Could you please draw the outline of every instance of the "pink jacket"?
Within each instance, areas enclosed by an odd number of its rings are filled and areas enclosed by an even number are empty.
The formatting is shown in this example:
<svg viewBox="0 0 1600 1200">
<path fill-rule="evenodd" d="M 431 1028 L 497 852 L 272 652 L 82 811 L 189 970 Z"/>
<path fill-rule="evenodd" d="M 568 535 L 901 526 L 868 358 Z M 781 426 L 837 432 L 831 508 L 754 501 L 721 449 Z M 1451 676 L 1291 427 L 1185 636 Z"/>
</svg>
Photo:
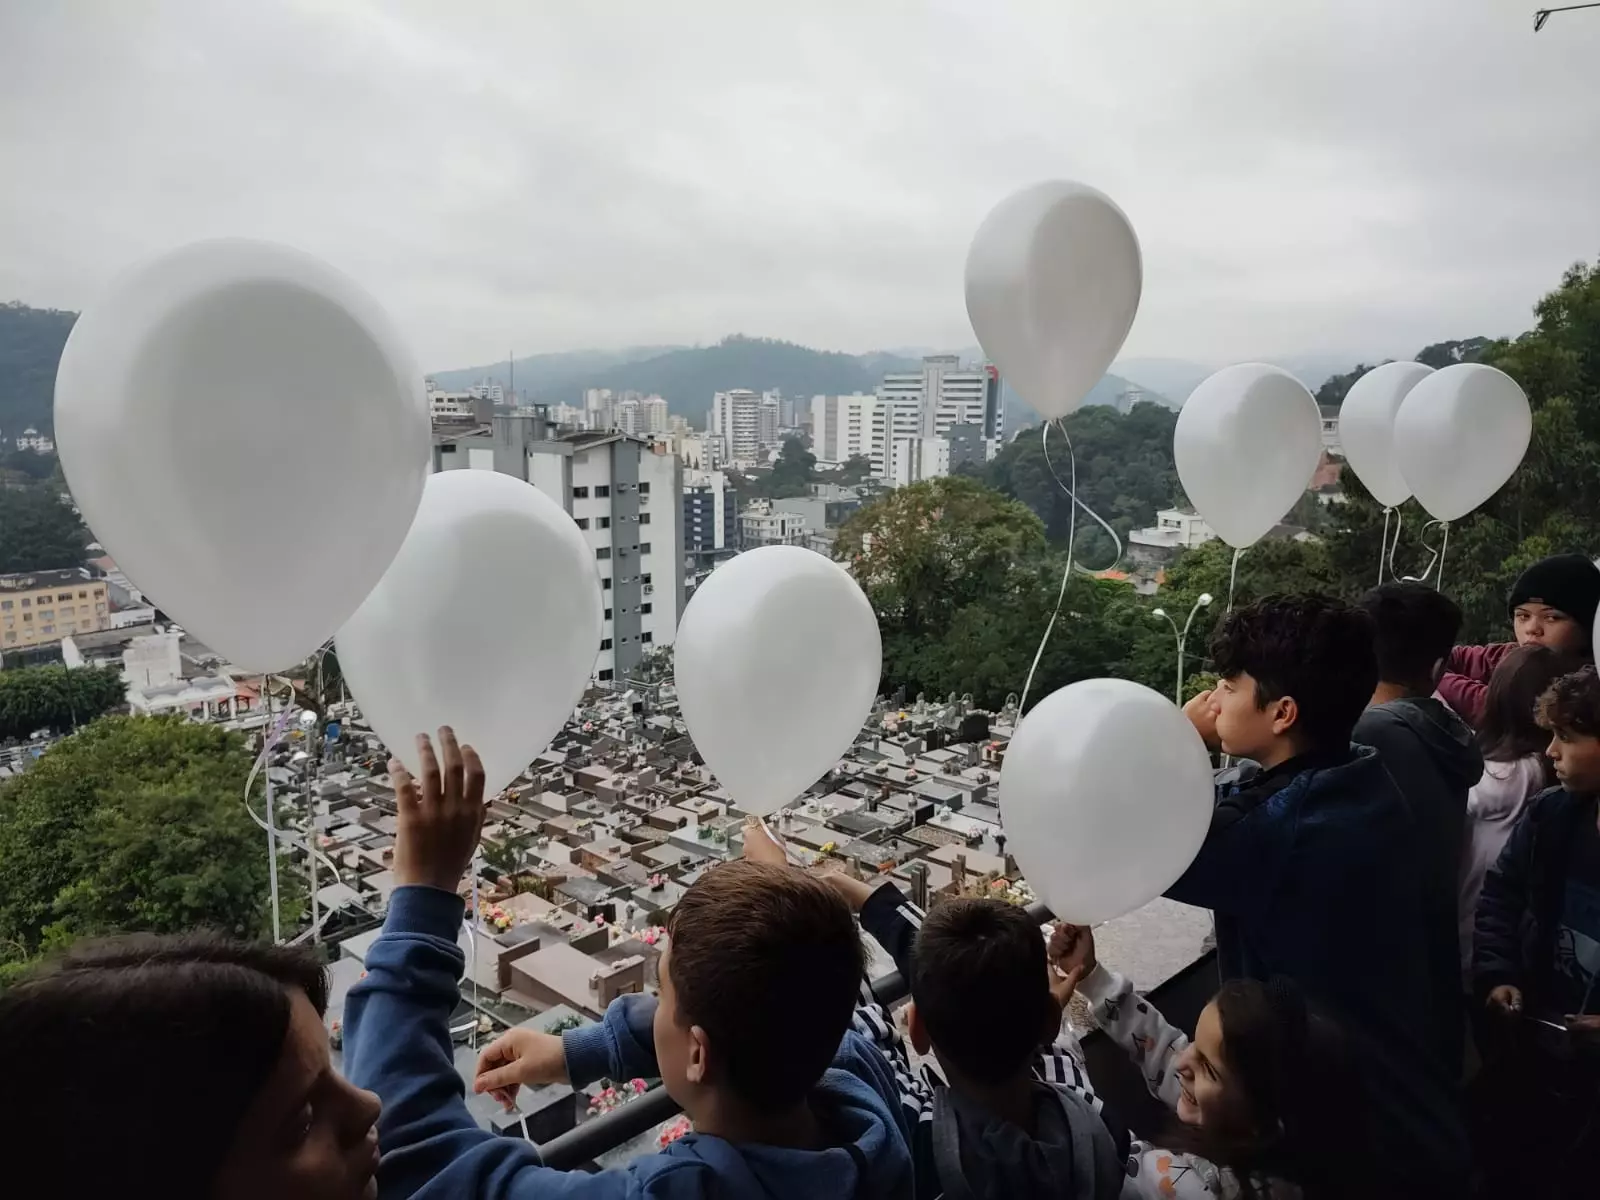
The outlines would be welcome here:
<svg viewBox="0 0 1600 1200">
<path fill-rule="evenodd" d="M 1488 682 L 1495 668 L 1517 646 L 1514 642 L 1487 645 L 1455 647 L 1446 662 L 1446 669 L 1436 692 L 1467 724 L 1477 727 L 1482 715 Z"/>
</svg>

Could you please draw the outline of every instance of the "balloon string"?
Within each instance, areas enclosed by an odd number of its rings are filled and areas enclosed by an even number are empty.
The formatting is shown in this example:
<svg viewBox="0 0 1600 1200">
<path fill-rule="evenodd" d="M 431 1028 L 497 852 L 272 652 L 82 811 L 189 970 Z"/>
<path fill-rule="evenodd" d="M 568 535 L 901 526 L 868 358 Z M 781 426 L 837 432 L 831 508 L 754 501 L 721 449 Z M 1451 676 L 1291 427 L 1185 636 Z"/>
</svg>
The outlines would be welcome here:
<svg viewBox="0 0 1600 1200">
<path fill-rule="evenodd" d="M 1233 554 L 1230 571 L 1228 598 L 1226 612 L 1231 612 L 1233 609 L 1239 562 L 1243 552 L 1244 547 L 1236 547 Z"/>
<path fill-rule="evenodd" d="M 1069 504 L 1069 525 L 1066 560 L 1056 603 L 1032 660 L 1021 695 L 1018 707 L 1019 720 L 1026 710 L 1026 703 L 1037 668 L 1061 610 L 1072 571 L 1072 558 L 1075 540 L 1076 504 Z M 1041 445 L 1047 466 L 1060 485 L 1060 478 L 1056 475 L 1048 453 L 1048 435 L 1051 422 L 1047 421 L 1042 426 Z M 1067 440 L 1072 487 L 1067 492 L 1076 501 L 1075 489 L 1076 477 L 1075 452 L 1068 436 Z"/>
<path fill-rule="evenodd" d="M 1450 521 L 1441 522 L 1442 530 L 1442 537 L 1438 560 L 1438 567 L 1436 581 L 1436 587 L 1441 593 L 1443 589 L 1443 574 L 1448 544 Z"/>
<path fill-rule="evenodd" d="M 1048 450 L 1048 435 L 1049 423 L 1046 423 L 1042 440 L 1043 456 L 1050 474 L 1057 484 L 1073 502 L 1072 512 L 1074 516 L 1079 508 L 1096 522 L 1112 540 L 1116 550 L 1113 562 L 1106 567 L 1093 570 L 1072 562 L 1073 525 L 1069 519 L 1068 562 L 1079 570 L 1090 575 L 1112 571 L 1120 565 L 1124 550 L 1123 542 L 1112 526 L 1076 495 L 1075 480 L 1075 455 L 1072 460 L 1072 487 L 1062 481 L 1054 466 Z M 1074 454 L 1070 437 L 1057 419 L 1056 423 L 1061 436 L 1066 440 L 1070 456 Z"/>
<path fill-rule="evenodd" d="M 1384 509 L 1384 525 L 1380 545 L 1377 584 L 1381 586 L 1383 582 L 1385 554 L 1388 546 L 1390 525 L 1393 508 L 1387 505 Z"/>
<path fill-rule="evenodd" d="M 1420 575 L 1401 575 L 1394 565 L 1394 554 L 1398 544 L 1399 532 L 1397 528 L 1395 542 L 1390 551 L 1390 568 L 1391 576 L 1404 582 L 1427 582 L 1440 558 L 1439 550 L 1427 542 L 1425 535 L 1427 530 L 1434 525 L 1443 525 L 1447 523 L 1431 520 L 1421 527 L 1418 534 L 1419 542 L 1430 554 L 1427 564 Z"/>
</svg>

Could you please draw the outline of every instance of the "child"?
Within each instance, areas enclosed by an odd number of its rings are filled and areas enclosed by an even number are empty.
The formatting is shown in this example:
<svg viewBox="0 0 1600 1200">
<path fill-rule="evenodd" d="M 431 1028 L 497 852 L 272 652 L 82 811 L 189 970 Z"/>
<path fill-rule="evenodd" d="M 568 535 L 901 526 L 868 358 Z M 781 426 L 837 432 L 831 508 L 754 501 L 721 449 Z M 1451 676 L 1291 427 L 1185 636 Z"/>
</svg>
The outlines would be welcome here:
<svg viewBox="0 0 1600 1200">
<path fill-rule="evenodd" d="M 1340 1031 L 1332 1021 L 1309 1011 L 1299 989 L 1287 979 L 1229 981 L 1200 1014 L 1192 1042 L 1119 975 L 1096 962 L 1091 930 L 1062 924 L 1051 936 L 1050 955 L 1053 966 L 1064 974 L 1067 994 L 1074 987 L 1089 1000 L 1095 1024 L 1129 1054 L 1153 1095 L 1168 1107 L 1175 1121 L 1149 1144 L 1140 1143 L 1125 1195 L 1159 1198 L 1229 1198 L 1370 1197 L 1375 1182 L 1363 1090 Z"/>
<path fill-rule="evenodd" d="M 1499 858 L 1485 878 L 1477 912 L 1473 961 L 1474 990 L 1490 1014 L 1502 1017 L 1512 1044 L 1487 1053 L 1482 1094 L 1494 1112 L 1487 1123 L 1494 1127 L 1496 1194 L 1541 1195 L 1561 1177 L 1575 1183 L 1600 1147 L 1600 873 L 1600 829 L 1597 825 L 1597 797 L 1600 793 L 1600 679 L 1592 666 L 1558 679 L 1539 701 L 1538 720 L 1552 734 L 1548 750 L 1559 784 L 1535 797 L 1515 826 Z"/>
<path fill-rule="evenodd" d="M 1052 994 L 1043 937 L 1024 910 L 992 899 L 953 898 L 924 915 L 891 883 L 876 888 L 838 873 L 827 878 L 860 913 L 863 928 L 890 953 L 911 989 L 907 1020 L 912 1046 L 922 1055 L 934 1053 L 949 1083 L 931 1077 L 933 1121 L 918 1121 L 918 1197 L 1019 1198 L 1113 1198 L 1121 1195 L 1129 1143 L 1125 1127 L 1106 1113 L 1088 1085 L 1075 1041 L 1051 1047 L 1061 1029 L 1061 1002 Z"/>
<path fill-rule="evenodd" d="M 1456 604 L 1426 583 L 1394 581 L 1366 592 L 1359 605 L 1373 619 L 1379 680 L 1370 704 L 1357 722 L 1352 735 L 1354 742 L 1374 748 L 1396 784 L 1421 835 L 1420 858 L 1425 894 L 1430 981 L 1439 1020 L 1432 1030 L 1440 1058 L 1452 1075 L 1459 1075 L 1465 1032 L 1461 987 L 1459 885 L 1465 830 L 1468 791 L 1483 775 L 1483 761 L 1469 726 L 1433 694 L 1460 629 L 1462 616 Z"/>
<path fill-rule="evenodd" d="M 1351 732 L 1378 684 L 1372 621 L 1357 608 L 1320 596 L 1270 597 L 1228 615 L 1210 649 L 1221 682 L 1185 707 L 1202 738 L 1225 753 L 1252 761 L 1219 787 L 1211 829 L 1193 864 L 1166 894 L 1172 899 L 1215 909 L 1218 960 L 1224 979 L 1290 977 L 1317 1004 L 1335 1016 L 1359 1044 L 1371 1079 L 1386 1156 L 1424 1189 L 1466 1177 L 1467 1152 L 1454 1101 L 1453 1077 L 1437 1053 L 1437 1026 L 1447 1018 L 1429 978 L 1425 891 L 1417 867 L 1423 851 L 1416 824 L 1375 750 L 1351 745 Z"/>
<path fill-rule="evenodd" d="M 465 961 L 456 943 L 463 908 L 455 889 L 477 846 L 483 820 L 482 765 L 444 729 L 442 774 L 426 737 L 419 739 L 422 789 L 397 763 L 392 765 L 399 810 L 394 867 L 397 883 L 383 933 L 368 955 L 368 973 L 347 1000 L 346 1063 L 351 1080 L 366 1082 L 382 1099 L 380 1185 L 385 1196 L 557 1200 L 564 1197 L 677 1197 L 766 1196 L 799 1200 L 912 1195 L 910 1132 L 890 1062 L 850 1028 L 865 961 L 850 909 L 830 887 L 794 869 L 751 862 L 728 863 L 707 872 L 681 898 L 669 922 L 670 949 L 660 958 L 660 997 L 625 995 L 612 1002 L 601 1025 L 551 1036 L 516 1030 L 485 1050 L 476 1089 L 502 1092 L 524 1083 L 658 1076 L 694 1123 L 695 1132 L 618 1170 L 593 1174 L 545 1169 L 531 1144 L 479 1129 L 466 1111 L 448 1027 Z"/>
<path fill-rule="evenodd" d="M 1536 711 L 1539 699 L 1556 679 L 1576 668 L 1572 659 L 1546 646 L 1532 643 L 1515 647 L 1501 661 L 1491 676 L 1476 738 L 1485 762 L 1484 776 L 1468 793 L 1466 842 L 1461 863 L 1459 892 L 1460 948 L 1463 976 L 1470 981 L 1474 919 L 1486 872 L 1495 863 L 1529 800 L 1554 782 L 1552 767 L 1544 753 L 1551 735 L 1539 726 Z"/>
<path fill-rule="evenodd" d="M 1583 554 L 1562 554 L 1540 559 L 1525 570 L 1514 583 L 1507 601 L 1516 640 L 1511 643 L 1456 647 L 1450 656 L 1438 688 L 1439 695 L 1464 719 L 1476 727 L 1482 717 L 1488 681 L 1498 663 L 1517 645 L 1542 644 L 1554 650 L 1590 661 L 1594 660 L 1591 642 L 1596 612 L 1600 605 L 1600 569 Z"/>
<path fill-rule="evenodd" d="M 76 947 L 0 993 L 0 1138 L 14 1162 L 35 1161 L 35 1184 L 18 1183 L 18 1195 L 68 1191 L 85 1195 L 260 1200 L 269 1197 L 358 1200 L 376 1195 L 378 1099 L 347 1084 L 331 1067 L 324 1015 L 329 986 L 319 959 L 309 950 L 234 942 L 207 933 L 176 936 L 134 935 Z M 115 1089 L 114 1113 L 94 1122 L 87 1142 L 83 1122 L 73 1119 L 107 1083 Z"/>
</svg>

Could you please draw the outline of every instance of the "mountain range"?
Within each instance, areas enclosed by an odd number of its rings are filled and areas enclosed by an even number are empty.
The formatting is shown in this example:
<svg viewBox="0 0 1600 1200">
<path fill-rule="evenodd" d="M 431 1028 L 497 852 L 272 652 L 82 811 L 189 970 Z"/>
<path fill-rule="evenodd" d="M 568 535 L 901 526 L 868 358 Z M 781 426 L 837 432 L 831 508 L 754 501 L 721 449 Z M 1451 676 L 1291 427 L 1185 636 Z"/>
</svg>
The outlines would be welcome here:
<svg viewBox="0 0 1600 1200">
<path fill-rule="evenodd" d="M 813 349 L 777 340 L 733 335 L 714 345 L 689 347 L 637 347 L 614 351 L 585 351 L 540 355 L 476 367 L 433 372 L 432 378 L 444 388 L 462 388 L 486 379 L 494 380 L 530 398 L 551 403 L 581 404 L 584 389 L 594 387 L 659 394 L 668 401 L 669 411 L 687 417 L 696 426 L 704 422 L 714 392 L 742 388 L 758 391 L 775 389 L 794 397 L 872 392 L 886 373 L 921 369 L 921 348 L 854 355 Z M 1091 392 L 1085 403 L 1113 405 L 1131 387 L 1143 388 L 1149 400 L 1177 407 L 1160 389 L 1125 375 L 1107 374 Z M 1004 390 L 1006 428 L 1013 430 L 1038 421 L 1037 414 L 1008 386 Z M 974 345 L 957 352 L 963 361 L 982 361 L 982 351 Z"/>
<path fill-rule="evenodd" d="M 885 373 L 918 369 L 927 347 L 908 347 L 857 355 L 813 349 L 780 340 L 734 335 L 708 346 L 644 345 L 616 349 L 540 354 L 481 366 L 435 371 L 432 376 L 442 387 L 461 388 L 489 377 L 536 401 L 580 404 L 585 387 L 662 394 L 672 411 L 702 425 L 714 392 L 736 388 L 777 389 L 793 397 L 873 391 Z M 11 435 L 30 425 L 50 430 L 55 368 L 76 313 L 0 303 L 0 430 Z M 1176 409 L 1215 367 L 1173 358 L 1132 358 L 1115 363 L 1084 402 L 1112 405 L 1132 386 L 1144 390 L 1147 399 Z M 1264 359 L 1291 371 L 1313 388 L 1361 359 L 1359 354 L 1323 354 Z M 1005 425 L 1011 432 L 1038 421 L 1037 415 L 1008 386 L 1005 390 Z M 956 351 L 964 361 L 981 361 L 982 350 L 973 345 Z"/>
</svg>

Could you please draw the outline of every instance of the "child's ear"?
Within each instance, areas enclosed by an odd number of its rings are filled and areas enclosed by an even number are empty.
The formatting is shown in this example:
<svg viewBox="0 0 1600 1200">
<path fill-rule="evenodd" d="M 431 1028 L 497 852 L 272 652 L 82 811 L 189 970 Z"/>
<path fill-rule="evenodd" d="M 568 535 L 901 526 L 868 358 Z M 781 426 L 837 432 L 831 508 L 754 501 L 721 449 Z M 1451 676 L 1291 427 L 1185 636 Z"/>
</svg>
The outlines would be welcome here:
<svg viewBox="0 0 1600 1200">
<path fill-rule="evenodd" d="M 1272 730 L 1275 735 L 1282 736 L 1292 730 L 1298 721 L 1298 705 L 1292 696 L 1284 696 L 1273 702 L 1274 711 Z"/>
<path fill-rule="evenodd" d="M 931 1041 L 921 1020 L 914 1001 L 909 1001 L 906 1007 L 908 1032 L 913 1049 L 921 1056 L 926 1056 L 932 1052 Z"/>
<path fill-rule="evenodd" d="M 702 1027 L 695 1025 L 689 1029 L 689 1043 L 685 1074 L 687 1081 L 691 1084 L 699 1085 L 706 1083 L 710 1065 L 710 1050 L 709 1041 Z"/>
</svg>

